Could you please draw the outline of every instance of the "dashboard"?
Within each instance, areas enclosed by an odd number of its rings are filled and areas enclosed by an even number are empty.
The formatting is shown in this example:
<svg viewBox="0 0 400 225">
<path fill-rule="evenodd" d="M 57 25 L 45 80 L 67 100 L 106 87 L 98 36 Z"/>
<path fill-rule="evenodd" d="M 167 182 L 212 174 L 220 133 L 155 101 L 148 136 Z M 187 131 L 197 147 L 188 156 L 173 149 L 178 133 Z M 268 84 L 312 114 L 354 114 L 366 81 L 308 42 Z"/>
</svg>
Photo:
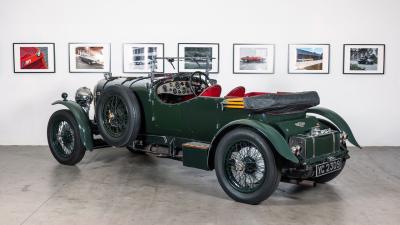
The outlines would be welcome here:
<svg viewBox="0 0 400 225">
<path fill-rule="evenodd" d="M 170 94 L 180 96 L 190 95 L 193 94 L 193 93 L 190 88 L 189 81 L 170 81 L 164 83 L 157 88 L 157 94 Z"/>
</svg>

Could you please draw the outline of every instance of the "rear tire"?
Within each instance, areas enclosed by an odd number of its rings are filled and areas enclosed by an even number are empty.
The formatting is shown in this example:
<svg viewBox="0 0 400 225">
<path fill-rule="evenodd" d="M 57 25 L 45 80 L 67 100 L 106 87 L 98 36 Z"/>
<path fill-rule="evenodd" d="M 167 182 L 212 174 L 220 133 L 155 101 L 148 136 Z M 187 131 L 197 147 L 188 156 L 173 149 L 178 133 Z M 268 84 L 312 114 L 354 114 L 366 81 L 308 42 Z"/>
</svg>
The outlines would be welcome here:
<svg viewBox="0 0 400 225">
<path fill-rule="evenodd" d="M 224 191 L 233 199 L 239 202 L 250 204 L 257 204 L 266 199 L 275 191 L 280 181 L 281 176 L 272 150 L 264 137 L 250 129 L 244 128 L 237 128 L 226 134 L 219 143 L 217 147 L 214 162 L 217 177 L 220 184 Z"/>
<path fill-rule="evenodd" d="M 52 114 L 49 120 L 47 130 L 47 134 L 48 144 L 50 148 L 52 154 L 57 161 L 62 164 L 67 165 L 74 165 L 81 161 L 85 153 L 85 148 L 82 143 L 79 133 L 79 127 L 72 113 L 68 110 L 59 110 Z"/>
<path fill-rule="evenodd" d="M 104 140 L 111 146 L 125 147 L 133 143 L 137 136 L 138 135 L 141 123 L 141 114 L 139 102 L 132 90 L 127 87 L 119 85 L 112 85 L 114 86 L 107 87 L 100 97 L 96 109 L 96 115 L 99 131 Z"/>
</svg>

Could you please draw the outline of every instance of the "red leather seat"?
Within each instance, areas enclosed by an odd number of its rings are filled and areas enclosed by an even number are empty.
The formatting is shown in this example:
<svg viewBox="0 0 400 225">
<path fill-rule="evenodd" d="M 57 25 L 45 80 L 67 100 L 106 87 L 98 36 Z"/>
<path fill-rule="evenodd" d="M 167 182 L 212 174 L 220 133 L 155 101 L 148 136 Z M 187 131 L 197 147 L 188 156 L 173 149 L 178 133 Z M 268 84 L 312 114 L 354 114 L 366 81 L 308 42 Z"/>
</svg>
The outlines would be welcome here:
<svg viewBox="0 0 400 225">
<path fill-rule="evenodd" d="M 244 97 L 245 93 L 245 88 L 243 86 L 239 86 L 235 88 L 230 91 L 225 97 L 226 98 Z"/>
<path fill-rule="evenodd" d="M 208 97 L 220 97 L 221 93 L 222 90 L 220 85 L 216 84 L 211 86 L 210 86 L 205 89 L 199 96 Z"/>
</svg>

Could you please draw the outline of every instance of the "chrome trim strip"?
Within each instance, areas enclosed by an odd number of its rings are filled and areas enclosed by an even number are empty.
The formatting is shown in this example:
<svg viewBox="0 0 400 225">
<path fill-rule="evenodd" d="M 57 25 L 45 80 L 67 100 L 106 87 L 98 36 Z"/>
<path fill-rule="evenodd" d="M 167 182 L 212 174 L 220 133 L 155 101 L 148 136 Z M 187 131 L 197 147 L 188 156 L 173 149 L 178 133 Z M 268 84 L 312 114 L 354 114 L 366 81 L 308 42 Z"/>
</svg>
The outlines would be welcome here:
<svg viewBox="0 0 400 225">
<path fill-rule="evenodd" d="M 313 145 L 313 158 L 315 158 L 315 137 L 312 137 Z"/>
<path fill-rule="evenodd" d="M 302 138 L 303 140 L 305 152 L 304 156 L 305 154 L 305 159 L 307 159 L 307 140 L 304 138 Z"/>
</svg>

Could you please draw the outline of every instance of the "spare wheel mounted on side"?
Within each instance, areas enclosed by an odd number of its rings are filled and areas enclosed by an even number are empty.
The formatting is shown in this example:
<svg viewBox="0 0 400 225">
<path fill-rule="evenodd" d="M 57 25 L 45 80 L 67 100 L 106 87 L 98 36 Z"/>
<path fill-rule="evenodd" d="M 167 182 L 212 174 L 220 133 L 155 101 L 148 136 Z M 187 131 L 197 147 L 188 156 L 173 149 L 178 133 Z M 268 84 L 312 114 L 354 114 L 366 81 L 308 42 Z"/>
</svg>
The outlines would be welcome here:
<svg viewBox="0 0 400 225">
<path fill-rule="evenodd" d="M 133 91 L 127 87 L 119 85 L 113 85 L 108 87 L 107 87 L 99 98 L 96 107 L 96 118 L 99 131 L 103 139 L 110 145 L 120 147 L 125 147 L 132 143 L 136 138 L 140 129 L 141 121 L 141 114 L 140 105 Z"/>
</svg>

